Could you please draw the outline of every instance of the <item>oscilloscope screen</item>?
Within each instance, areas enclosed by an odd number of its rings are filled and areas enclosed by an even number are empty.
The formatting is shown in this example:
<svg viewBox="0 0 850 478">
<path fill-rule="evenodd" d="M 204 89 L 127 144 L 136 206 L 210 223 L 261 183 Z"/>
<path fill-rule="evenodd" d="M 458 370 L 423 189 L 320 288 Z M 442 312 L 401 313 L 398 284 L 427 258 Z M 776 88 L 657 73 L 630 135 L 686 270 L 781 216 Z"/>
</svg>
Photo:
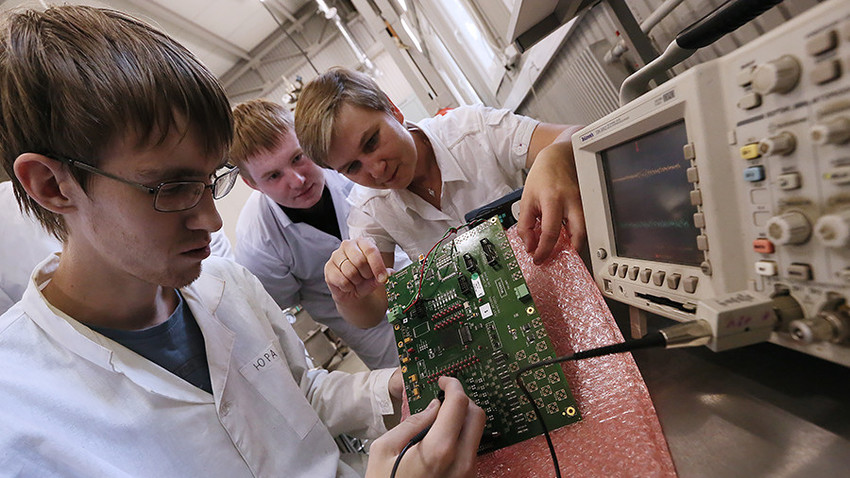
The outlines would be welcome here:
<svg viewBox="0 0 850 478">
<path fill-rule="evenodd" d="M 687 142 L 685 122 L 679 121 L 603 151 L 601 157 L 606 179 L 616 249 L 619 256 L 668 263 L 698 266 L 704 259 L 703 253 L 697 249 L 696 238 L 700 230 L 694 226 L 693 216 L 698 210 L 690 203 L 690 192 L 693 188 L 687 179 L 687 170 L 690 166 L 690 161 L 684 157 L 683 147 Z"/>
</svg>

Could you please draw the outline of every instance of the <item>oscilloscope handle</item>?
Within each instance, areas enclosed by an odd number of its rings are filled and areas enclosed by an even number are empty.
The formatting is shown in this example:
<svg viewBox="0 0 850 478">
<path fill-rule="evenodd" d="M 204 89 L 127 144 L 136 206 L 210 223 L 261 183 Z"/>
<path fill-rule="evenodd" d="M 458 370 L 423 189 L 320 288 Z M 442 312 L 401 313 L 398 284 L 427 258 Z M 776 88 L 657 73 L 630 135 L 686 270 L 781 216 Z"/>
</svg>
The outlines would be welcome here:
<svg viewBox="0 0 850 478">
<path fill-rule="evenodd" d="M 678 34 L 675 41 L 681 48 L 695 50 L 710 45 L 726 34 L 731 32 L 778 4 L 783 0 L 732 0 L 723 4 L 704 17 L 687 27 Z"/>
<path fill-rule="evenodd" d="M 658 73 L 670 69 L 693 55 L 699 48 L 709 45 L 724 35 L 736 29 L 782 1 L 783 0 L 736 0 L 727 2 L 680 32 L 661 55 L 628 77 L 621 85 L 619 95 L 619 104 L 623 106 L 649 90 L 649 81 Z"/>
</svg>

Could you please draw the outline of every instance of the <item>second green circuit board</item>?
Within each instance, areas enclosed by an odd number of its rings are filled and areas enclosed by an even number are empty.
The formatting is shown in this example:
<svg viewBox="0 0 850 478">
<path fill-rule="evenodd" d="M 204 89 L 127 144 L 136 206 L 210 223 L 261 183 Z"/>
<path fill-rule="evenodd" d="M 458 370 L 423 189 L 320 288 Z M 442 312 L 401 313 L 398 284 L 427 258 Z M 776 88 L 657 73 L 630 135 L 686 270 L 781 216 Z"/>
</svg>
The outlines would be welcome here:
<svg viewBox="0 0 850 478">
<path fill-rule="evenodd" d="M 441 375 L 456 376 L 463 384 L 465 391 L 487 414 L 488 419 L 478 452 L 484 453 L 528 439 L 543 432 L 531 405 L 516 384 L 515 377 L 520 367 L 553 357 L 555 353 L 504 230 L 495 217 L 450 240 L 444 240 L 425 258 L 392 275 L 387 284 L 389 303 L 389 319 L 394 328 L 411 414 L 423 410 L 440 391 L 436 381 Z M 560 365 L 540 367 L 523 375 L 523 382 L 531 393 L 549 430 L 579 421 L 580 415 Z"/>
</svg>

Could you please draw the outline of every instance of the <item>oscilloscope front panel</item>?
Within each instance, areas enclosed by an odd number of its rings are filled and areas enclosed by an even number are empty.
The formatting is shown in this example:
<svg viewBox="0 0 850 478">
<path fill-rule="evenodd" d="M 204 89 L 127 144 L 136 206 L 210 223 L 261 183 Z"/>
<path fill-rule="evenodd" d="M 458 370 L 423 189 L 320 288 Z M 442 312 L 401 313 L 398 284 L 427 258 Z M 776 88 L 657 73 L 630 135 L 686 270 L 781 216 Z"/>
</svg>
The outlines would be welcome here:
<svg viewBox="0 0 850 478">
<path fill-rule="evenodd" d="M 789 299 L 777 302 L 779 321 L 772 341 L 850 366 L 850 320 L 847 303 L 850 298 L 850 3 L 833 1 L 823 3 L 727 56 L 694 67 L 577 133 L 573 138 L 595 279 L 607 296 L 677 320 L 692 320 L 702 301 L 743 290 Z"/>
</svg>

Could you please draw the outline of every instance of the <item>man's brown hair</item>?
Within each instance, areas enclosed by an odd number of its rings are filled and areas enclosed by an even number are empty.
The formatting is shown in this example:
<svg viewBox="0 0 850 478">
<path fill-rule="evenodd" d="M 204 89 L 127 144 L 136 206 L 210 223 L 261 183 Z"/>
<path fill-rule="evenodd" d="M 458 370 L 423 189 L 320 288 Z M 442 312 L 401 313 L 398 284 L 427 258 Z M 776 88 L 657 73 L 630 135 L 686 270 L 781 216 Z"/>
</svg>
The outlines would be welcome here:
<svg viewBox="0 0 850 478">
<path fill-rule="evenodd" d="M 160 143 L 177 127 L 182 135 L 196 131 L 207 154 L 225 157 L 232 138 L 231 110 L 226 95 L 216 79 L 188 50 L 162 32 L 126 14 L 112 10 L 75 5 L 49 8 L 45 11 L 30 10 L 9 14 L 0 25 L 0 151 L 5 172 L 12 178 L 19 205 L 38 219 L 53 234 L 63 241 L 68 235 L 61 216 L 46 209 L 30 198 L 15 177 L 13 163 L 23 153 L 65 156 L 97 166 L 105 150 L 118 141 L 134 138 L 140 147 Z M 88 174 L 73 167 L 72 173 L 85 189 Z"/>
<path fill-rule="evenodd" d="M 243 166 L 253 157 L 259 154 L 271 152 L 280 147 L 285 135 L 294 130 L 293 115 L 287 108 L 277 103 L 263 99 L 255 99 L 238 104 L 233 110 L 234 138 L 230 151 L 230 161 L 240 168 L 240 173 L 250 181 L 254 181 Z"/>
</svg>

